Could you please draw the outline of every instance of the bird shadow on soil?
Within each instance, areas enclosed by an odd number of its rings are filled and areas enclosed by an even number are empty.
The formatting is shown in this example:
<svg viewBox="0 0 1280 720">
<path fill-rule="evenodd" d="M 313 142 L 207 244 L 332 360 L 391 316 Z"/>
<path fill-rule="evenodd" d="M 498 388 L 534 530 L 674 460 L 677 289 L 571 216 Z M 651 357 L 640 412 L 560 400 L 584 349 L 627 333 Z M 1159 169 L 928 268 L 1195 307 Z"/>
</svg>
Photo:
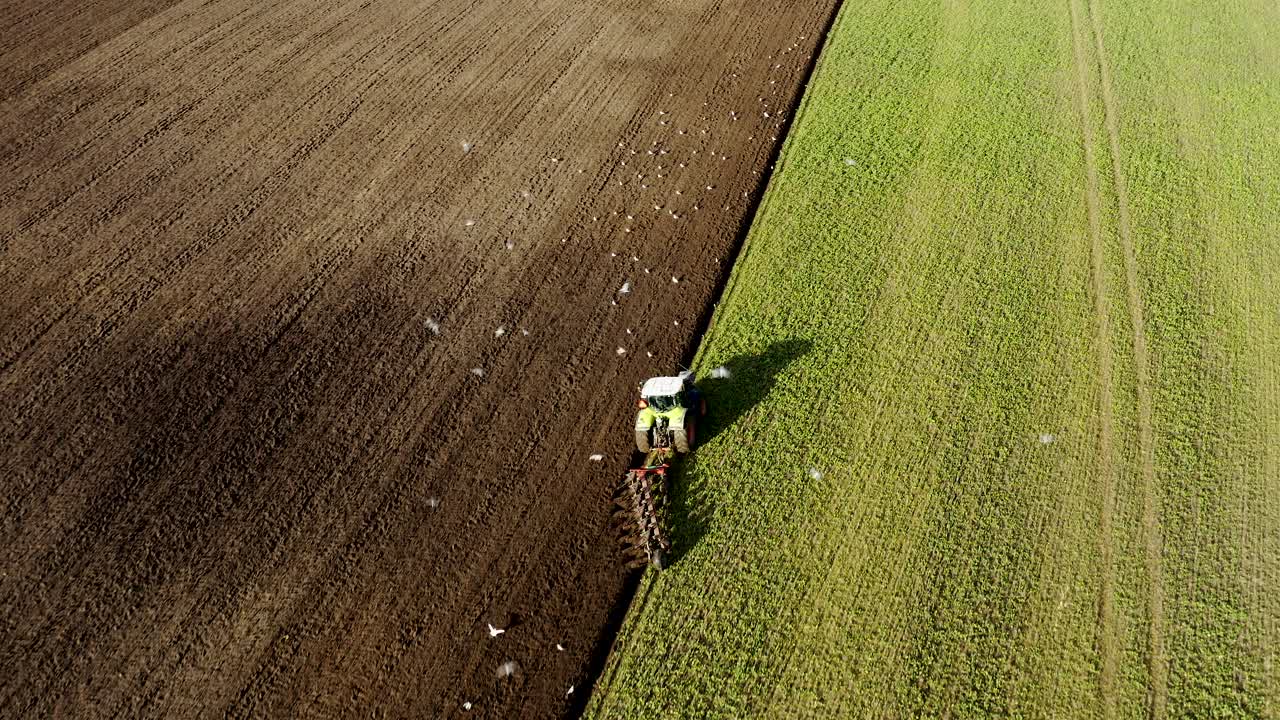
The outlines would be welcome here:
<svg viewBox="0 0 1280 720">
<path fill-rule="evenodd" d="M 729 372 L 728 377 L 704 377 L 697 381 L 707 400 L 708 412 L 699 429 L 698 445 L 702 446 L 730 427 L 743 415 L 764 399 L 773 387 L 777 377 L 790 363 L 808 353 L 812 346 L 811 341 L 794 339 L 773 343 L 761 353 L 739 355 L 723 364 Z M 697 473 L 679 473 L 671 486 L 671 503 L 673 542 L 668 564 L 674 565 L 705 536 L 716 510 L 714 499 L 705 486 L 694 481 Z"/>
</svg>

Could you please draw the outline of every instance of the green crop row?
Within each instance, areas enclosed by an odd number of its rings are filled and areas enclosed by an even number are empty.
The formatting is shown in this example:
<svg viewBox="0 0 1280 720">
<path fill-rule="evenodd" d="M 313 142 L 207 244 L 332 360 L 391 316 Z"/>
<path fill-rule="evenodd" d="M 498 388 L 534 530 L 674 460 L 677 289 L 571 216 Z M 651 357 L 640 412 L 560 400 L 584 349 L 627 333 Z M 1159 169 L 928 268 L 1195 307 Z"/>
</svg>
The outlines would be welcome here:
<svg viewBox="0 0 1280 720">
<path fill-rule="evenodd" d="M 700 377 L 723 364 L 731 376 L 707 380 L 710 437 L 679 471 L 674 492 L 675 558 L 670 569 L 646 576 L 588 708 L 588 717 L 1275 717 L 1280 714 L 1280 203 L 1280 8 L 1263 2 L 1097 0 L 952 2 L 870 0 L 843 4 L 757 217 L 696 360 Z"/>
</svg>

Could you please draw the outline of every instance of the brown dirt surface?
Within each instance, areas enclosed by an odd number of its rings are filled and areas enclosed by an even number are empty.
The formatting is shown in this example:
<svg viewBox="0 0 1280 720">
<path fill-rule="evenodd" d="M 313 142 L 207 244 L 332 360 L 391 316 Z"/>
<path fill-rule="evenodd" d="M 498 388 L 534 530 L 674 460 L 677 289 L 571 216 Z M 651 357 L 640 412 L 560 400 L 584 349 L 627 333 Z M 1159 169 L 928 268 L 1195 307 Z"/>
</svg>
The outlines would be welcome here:
<svg viewBox="0 0 1280 720">
<path fill-rule="evenodd" d="M 0 91 L 0 475 L 5 501 L 0 547 L 0 717 L 334 716 L 339 715 L 545 717 L 580 709 L 627 585 L 609 527 L 610 498 L 628 456 L 634 384 L 686 357 L 723 281 L 834 1 L 449 0 L 126 0 L 87 2 L 16 0 L 5 7 Z"/>
</svg>

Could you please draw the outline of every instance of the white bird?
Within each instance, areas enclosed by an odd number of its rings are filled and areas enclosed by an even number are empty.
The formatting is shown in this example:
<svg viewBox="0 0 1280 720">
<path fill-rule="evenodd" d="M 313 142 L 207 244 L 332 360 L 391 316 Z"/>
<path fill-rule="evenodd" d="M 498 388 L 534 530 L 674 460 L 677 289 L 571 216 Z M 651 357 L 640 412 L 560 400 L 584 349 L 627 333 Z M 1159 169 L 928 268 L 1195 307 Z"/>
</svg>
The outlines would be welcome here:
<svg viewBox="0 0 1280 720">
<path fill-rule="evenodd" d="M 470 372 L 478 377 L 483 377 L 485 372 L 483 368 L 477 367 L 472 368 Z"/>
<path fill-rule="evenodd" d="M 620 356 L 625 354 L 626 352 L 625 348 L 621 347 L 617 347 L 616 354 Z"/>
<path fill-rule="evenodd" d="M 472 143 L 468 141 L 461 142 L 462 151 L 465 153 L 469 153 L 473 147 Z"/>
<path fill-rule="evenodd" d="M 712 370 L 711 374 L 712 378 L 725 379 L 731 378 L 731 374 L 727 367 L 721 365 Z"/>
<path fill-rule="evenodd" d="M 491 637 L 497 637 L 502 634 L 506 633 L 505 629 L 496 628 L 491 624 L 487 624 L 489 633 Z"/>
<path fill-rule="evenodd" d="M 428 317 L 424 322 L 424 324 L 431 333 L 437 335 L 440 333 L 440 324 L 433 318 Z"/>
<path fill-rule="evenodd" d="M 619 291 L 620 294 L 627 294 L 631 292 L 631 285 L 629 281 L 626 281 L 621 287 Z"/>
<path fill-rule="evenodd" d="M 589 456 L 589 460 L 596 462 L 602 461 L 604 456 L 597 453 Z"/>
<path fill-rule="evenodd" d="M 822 471 L 815 467 L 809 469 L 809 474 L 812 479 L 816 481 L 822 479 L 824 475 Z"/>
<path fill-rule="evenodd" d="M 502 337 L 507 332 L 503 326 L 499 326 L 494 333 L 495 337 Z"/>
<path fill-rule="evenodd" d="M 497 673 L 499 678 L 508 678 L 515 674 L 518 668 L 517 662 L 510 660 L 499 666 Z"/>
<path fill-rule="evenodd" d="M 563 652 L 565 649 L 561 644 L 557 643 L 555 647 L 556 647 L 557 651 L 559 651 Z"/>
<path fill-rule="evenodd" d="M 566 697 L 572 695 L 575 689 L 575 686 L 571 685 L 566 693 Z"/>
<path fill-rule="evenodd" d="M 462 706 L 465 711 L 469 711 L 472 707 L 472 703 L 468 701 L 462 704 Z"/>
</svg>

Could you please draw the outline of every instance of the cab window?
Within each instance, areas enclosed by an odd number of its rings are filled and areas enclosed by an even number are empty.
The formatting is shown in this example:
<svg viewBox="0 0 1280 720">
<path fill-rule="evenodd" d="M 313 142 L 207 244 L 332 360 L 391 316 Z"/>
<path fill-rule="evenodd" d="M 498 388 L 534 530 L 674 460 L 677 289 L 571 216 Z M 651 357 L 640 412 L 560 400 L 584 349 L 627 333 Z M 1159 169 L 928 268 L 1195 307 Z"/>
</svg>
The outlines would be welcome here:
<svg viewBox="0 0 1280 720">
<path fill-rule="evenodd" d="M 681 393 L 673 396 L 653 396 L 647 399 L 649 404 L 654 410 L 660 412 L 667 412 L 681 405 Z"/>
</svg>

